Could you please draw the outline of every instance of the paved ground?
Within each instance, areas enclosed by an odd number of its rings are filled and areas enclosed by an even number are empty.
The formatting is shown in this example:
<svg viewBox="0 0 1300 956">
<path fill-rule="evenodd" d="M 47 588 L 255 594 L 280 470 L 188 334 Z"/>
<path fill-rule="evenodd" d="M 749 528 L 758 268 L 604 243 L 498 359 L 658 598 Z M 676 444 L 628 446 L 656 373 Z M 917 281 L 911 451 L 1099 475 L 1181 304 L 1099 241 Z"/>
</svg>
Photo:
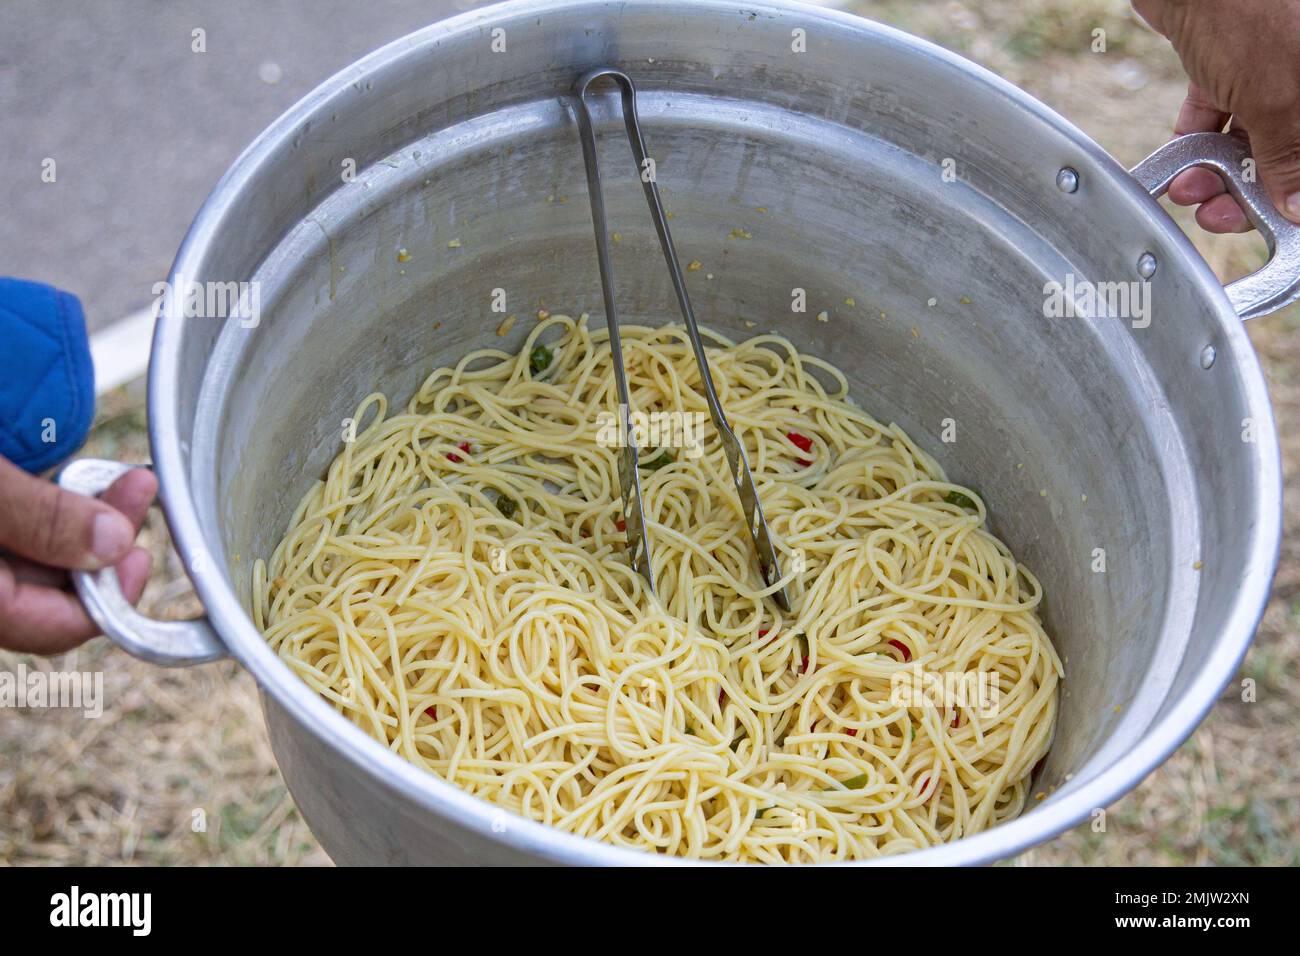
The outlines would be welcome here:
<svg viewBox="0 0 1300 956">
<path fill-rule="evenodd" d="M 0 16 L 0 273 L 55 283 L 80 295 L 95 329 L 149 303 L 151 284 L 165 277 L 180 240 L 204 198 L 234 158 L 261 129 L 323 79 L 378 46 L 447 15 L 479 5 L 471 0 L 89 0 L 2 0 Z M 205 30 L 206 53 L 192 51 L 193 30 Z M 55 183 L 42 182 L 42 162 L 54 158 Z"/>
</svg>

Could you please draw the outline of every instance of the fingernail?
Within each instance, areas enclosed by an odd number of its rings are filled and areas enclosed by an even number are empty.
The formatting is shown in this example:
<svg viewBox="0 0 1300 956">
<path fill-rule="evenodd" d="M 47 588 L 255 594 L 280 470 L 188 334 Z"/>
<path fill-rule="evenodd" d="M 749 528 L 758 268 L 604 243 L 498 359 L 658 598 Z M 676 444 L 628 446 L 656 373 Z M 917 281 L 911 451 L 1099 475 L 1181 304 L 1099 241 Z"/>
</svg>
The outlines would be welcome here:
<svg viewBox="0 0 1300 956">
<path fill-rule="evenodd" d="M 1292 220 L 1300 224 L 1300 191 L 1297 191 L 1286 198 L 1284 205 L 1284 213 Z"/>
<path fill-rule="evenodd" d="M 107 565 L 120 558 L 130 546 L 134 536 L 129 523 L 124 516 L 111 512 L 102 512 L 93 519 L 91 546 L 92 556 L 102 565 Z"/>
</svg>

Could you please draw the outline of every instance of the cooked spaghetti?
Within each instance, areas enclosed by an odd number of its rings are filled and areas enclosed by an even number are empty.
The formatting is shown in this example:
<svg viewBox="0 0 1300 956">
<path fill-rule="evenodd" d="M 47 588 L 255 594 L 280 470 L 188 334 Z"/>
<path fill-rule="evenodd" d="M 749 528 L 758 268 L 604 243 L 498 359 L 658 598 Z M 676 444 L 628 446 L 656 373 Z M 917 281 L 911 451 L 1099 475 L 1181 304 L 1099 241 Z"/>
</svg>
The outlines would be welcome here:
<svg viewBox="0 0 1300 956">
<path fill-rule="evenodd" d="M 616 473 L 616 392 L 607 335 L 558 314 L 538 323 L 519 355 L 486 348 L 430 375 L 403 413 L 389 415 L 383 394 L 367 396 L 356 413 L 359 430 L 300 503 L 270 561 L 254 566 L 254 617 L 282 658 L 318 693 L 392 751 L 502 808 L 575 834 L 644 850 L 710 860 L 797 862 L 861 859 L 911 850 L 976 833 L 1018 814 L 1027 801 L 1030 773 L 1050 745 L 1062 667 L 1037 615 L 1039 583 L 985 527 L 985 507 L 976 492 L 947 482 L 939 465 L 897 428 L 881 425 L 851 403 L 843 374 L 773 334 L 739 343 L 705 332 L 715 384 L 734 430 L 745 444 L 795 610 L 785 615 L 765 595 L 737 497 L 706 408 L 690 346 L 681 327 L 625 327 L 623 355 L 634 409 L 651 419 L 705 426 L 645 430 L 641 476 L 658 595 L 629 566 Z"/>
</svg>

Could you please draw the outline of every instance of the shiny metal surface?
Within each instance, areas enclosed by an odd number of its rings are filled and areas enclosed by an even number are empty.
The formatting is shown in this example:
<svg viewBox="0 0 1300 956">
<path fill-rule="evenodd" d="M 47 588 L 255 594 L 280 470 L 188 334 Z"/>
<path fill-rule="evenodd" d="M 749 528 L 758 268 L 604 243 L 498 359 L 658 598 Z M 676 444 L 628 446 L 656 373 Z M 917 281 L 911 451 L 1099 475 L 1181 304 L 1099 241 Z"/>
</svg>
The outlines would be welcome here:
<svg viewBox="0 0 1300 956">
<path fill-rule="evenodd" d="M 1026 814 L 987 833 L 892 860 L 899 863 L 982 863 L 1010 855 L 1078 823 L 1131 788 L 1189 735 L 1236 671 L 1263 608 L 1280 538 L 1278 442 L 1258 363 L 1223 287 L 1146 189 L 1078 130 L 1022 92 L 954 55 L 880 25 L 817 8 L 760 3 L 547 0 L 485 8 L 401 39 L 330 79 L 269 128 L 218 183 L 178 254 L 172 277 L 262 282 L 263 320 L 256 325 L 166 316 L 157 325 L 150 381 L 151 436 L 165 510 L 185 562 L 210 554 L 215 571 L 194 581 L 220 640 L 259 680 L 276 757 L 304 817 L 339 862 L 672 863 L 567 835 L 509 815 L 404 762 L 318 699 L 271 652 L 246 613 L 252 559 L 270 554 L 298 500 L 338 451 L 343 423 L 373 388 L 404 401 L 429 369 L 481 346 L 519 348 L 525 329 L 498 340 L 488 293 L 504 287 L 515 311 L 598 309 L 602 294 L 590 247 L 578 144 L 564 99 L 578 73 L 608 63 L 634 76 L 681 253 L 707 265 L 686 277 L 702 323 L 738 338 L 773 329 L 845 370 L 856 401 L 883 421 L 894 421 L 988 502 L 993 528 L 1044 583 L 1044 621 L 1067 665 L 1056 738 Z M 1138 281 L 1142 254 L 1156 257 L 1146 326 L 1102 311 L 1062 319 L 1044 317 L 1045 286 L 1069 276 L 1100 283 Z M 676 306 L 649 230 L 627 229 L 615 291 L 626 320 L 661 324 Z M 636 223 L 637 188 L 609 182 L 609 214 Z M 1064 167 L 1077 173 L 1073 193 L 1056 186 Z M 616 118 L 596 107 L 597 128 L 617 130 Z M 805 30 L 807 51 L 792 52 L 792 30 Z M 809 311 L 792 311 L 792 290 L 803 290 Z M 338 175 L 348 159 L 360 171 L 353 182 Z"/>
<path fill-rule="evenodd" d="M 1220 173 L 1230 193 L 1242 207 L 1251 222 L 1266 240 L 1271 258 L 1260 270 L 1227 285 L 1226 292 L 1238 314 L 1245 319 L 1267 314 L 1300 299 L 1300 227 L 1282 216 L 1255 175 L 1248 143 L 1235 136 L 1212 133 L 1194 133 L 1174 140 L 1157 150 L 1131 170 L 1132 174 L 1154 197 L 1162 196 L 1178 174 L 1194 166 L 1210 167 Z"/>
<path fill-rule="evenodd" d="M 182 621 L 157 621 L 140 614 L 125 598 L 115 569 L 110 567 L 95 572 L 71 571 L 70 576 L 79 599 L 102 633 L 133 656 L 164 666 L 187 666 L 217 660 L 228 656 L 219 636 L 206 619 Z M 67 465 L 59 474 L 57 481 L 61 488 L 90 497 L 97 497 L 108 489 L 117 479 L 135 466 L 97 459 L 79 459 Z M 191 571 L 199 574 L 202 568 L 191 565 Z"/>
<path fill-rule="evenodd" d="M 697 323 L 638 118 L 635 83 L 623 71 L 601 66 L 582 75 L 576 86 L 575 105 L 596 239 L 603 297 L 611 344 L 616 355 L 621 357 L 608 225 L 606 218 L 593 125 L 586 99 L 593 83 L 602 79 L 612 80 L 619 88 L 626 133 L 634 158 L 633 173 L 639 177 L 699 372 L 712 423 L 718 432 L 754 548 L 761 577 L 768 586 L 780 581 L 782 572 L 743 445 L 732 431 L 717 395 Z M 623 452 L 619 470 L 620 488 L 624 500 L 629 552 L 653 590 L 654 583 L 648 534 L 645 529 L 637 464 L 637 451 L 628 422 L 629 397 L 621 359 L 615 368 L 621 404 Z M 771 597 L 786 613 L 792 609 L 784 585 L 772 592 Z"/>
<path fill-rule="evenodd" d="M 605 314 L 618 394 L 621 449 L 618 460 L 618 481 L 623 504 L 627 550 L 633 568 L 644 577 L 651 592 L 655 590 L 651 543 L 646 525 L 639 474 L 639 449 L 631 423 L 632 407 L 626 377 L 614 284 L 610 232 L 607 220 L 592 121 L 585 99 L 591 83 L 603 71 L 599 70 L 580 77 L 575 90 L 575 109 L 583 155 Z M 633 112 L 627 112 L 628 136 L 634 142 L 640 138 Z M 625 109 L 635 110 L 630 83 L 624 88 Z M 637 170 L 641 175 L 641 163 L 638 159 Z M 670 249 L 665 247 L 665 255 L 670 255 Z M 672 253 L 672 266 L 677 262 Z"/>
</svg>

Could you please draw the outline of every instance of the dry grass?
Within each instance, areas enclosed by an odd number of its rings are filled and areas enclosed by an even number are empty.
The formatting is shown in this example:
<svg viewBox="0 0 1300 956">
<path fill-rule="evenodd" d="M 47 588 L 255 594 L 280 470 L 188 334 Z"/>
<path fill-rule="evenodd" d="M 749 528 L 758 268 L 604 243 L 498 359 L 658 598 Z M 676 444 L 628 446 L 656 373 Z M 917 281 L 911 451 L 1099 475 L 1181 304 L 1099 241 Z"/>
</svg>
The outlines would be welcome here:
<svg viewBox="0 0 1300 956">
<path fill-rule="evenodd" d="M 100 641 L 61 659 L 26 664 L 65 670 L 103 670 L 107 705 L 98 721 L 64 711 L 6 712 L 0 720 L 0 861 L 14 863 L 320 864 L 328 861 L 300 820 L 274 767 L 251 677 L 231 662 L 170 672 L 131 659 Z M 1273 597 L 1243 672 L 1258 683 L 1258 702 L 1243 704 L 1234 685 L 1196 734 L 1167 764 L 1111 809 L 1105 835 L 1083 827 L 1019 857 L 1019 864 L 1299 864 L 1300 775 L 1295 758 L 1300 705 L 1296 689 L 1300 655 L 1300 436 L 1300 308 L 1252 323 L 1250 330 L 1268 375 L 1283 445 L 1287 491 L 1286 537 Z M 1172 52 L 1133 21 L 1123 0 L 987 0 L 978 4 L 861 2 L 858 11 L 932 38 L 993 68 L 1065 113 L 1125 162 L 1131 164 L 1166 138 L 1182 91 L 1181 71 Z M 116 394 L 105 401 L 87 454 L 145 461 L 142 402 L 137 391 Z M 156 566 L 143 605 L 156 616 L 185 617 L 198 611 L 156 513 L 145 532 Z M 1258 263 L 1258 240 L 1201 238 L 1197 242 L 1221 276 L 1240 274 Z M 1106 28 L 1109 53 L 1091 53 L 1091 29 Z M 0 653 L 0 670 L 13 670 L 18 658 Z M 207 823 L 201 833 L 193 826 L 200 810 Z"/>
</svg>

